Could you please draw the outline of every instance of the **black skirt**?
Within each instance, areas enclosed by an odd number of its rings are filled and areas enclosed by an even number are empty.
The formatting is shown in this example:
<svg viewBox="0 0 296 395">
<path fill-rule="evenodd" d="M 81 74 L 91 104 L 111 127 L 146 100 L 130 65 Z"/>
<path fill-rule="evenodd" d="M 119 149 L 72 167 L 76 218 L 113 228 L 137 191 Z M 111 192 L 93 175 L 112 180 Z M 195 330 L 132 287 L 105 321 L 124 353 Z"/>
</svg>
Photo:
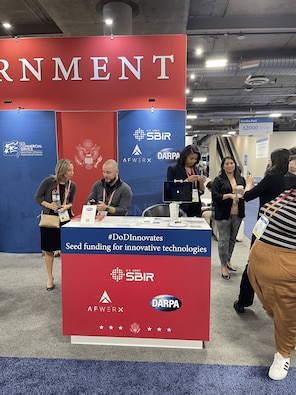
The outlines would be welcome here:
<svg viewBox="0 0 296 395">
<path fill-rule="evenodd" d="M 58 228 L 48 228 L 40 227 L 41 243 L 41 250 L 44 251 L 56 251 L 61 249 L 61 244 L 60 229 Z"/>
</svg>

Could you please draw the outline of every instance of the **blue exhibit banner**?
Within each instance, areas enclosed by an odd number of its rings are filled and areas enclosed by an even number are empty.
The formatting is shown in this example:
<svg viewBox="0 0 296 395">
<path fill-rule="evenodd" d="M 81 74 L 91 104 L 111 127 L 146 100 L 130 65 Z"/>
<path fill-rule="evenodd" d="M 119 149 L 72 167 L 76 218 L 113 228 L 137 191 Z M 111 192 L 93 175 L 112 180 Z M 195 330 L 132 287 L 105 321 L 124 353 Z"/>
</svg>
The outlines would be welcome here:
<svg viewBox="0 0 296 395">
<path fill-rule="evenodd" d="M 41 253 L 40 243 L 39 220 L 38 216 L 42 209 L 34 200 L 35 193 L 42 179 L 54 173 L 57 156 L 55 111 L 37 111 L 17 110 L 15 111 L 0 111 L 0 130 L 2 153 L 0 157 L 0 177 L 2 186 L 0 192 L 0 225 L 1 229 L 0 246 L 0 252 L 19 253 Z"/>
<path fill-rule="evenodd" d="M 184 147 L 185 141 L 185 134 L 186 112 L 182 110 L 154 110 L 119 111 L 118 116 L 118 157 L 120 176 L 123 180 L 129 184 L 133 192 L 132 204 L 129 211 L 129 215 L 141 215 L 142 211 L 147 207 L 154 204 L 162 203 L 162 197 L 163 183 L 166 179 L 167 167 L 175 164 L 180 152 Z"/>
<path fill-rule="evenodd" d="M 175 228 L 169 229 L 160 229 L 156 227 L 148 229 L 138 228 L 102 228 L 85 228 L 64 226 L 61 230 L 62 240 L 61 248 L 63 253 L 72 254 L 101 254 L 138 255 L 171 256 L 211 257 L 211 229 L 199 231 L 197 236 L 197 232 L 190 229 L 182 229 L 182 238 L 179 231 L 178 233 Z"/>
</svg>

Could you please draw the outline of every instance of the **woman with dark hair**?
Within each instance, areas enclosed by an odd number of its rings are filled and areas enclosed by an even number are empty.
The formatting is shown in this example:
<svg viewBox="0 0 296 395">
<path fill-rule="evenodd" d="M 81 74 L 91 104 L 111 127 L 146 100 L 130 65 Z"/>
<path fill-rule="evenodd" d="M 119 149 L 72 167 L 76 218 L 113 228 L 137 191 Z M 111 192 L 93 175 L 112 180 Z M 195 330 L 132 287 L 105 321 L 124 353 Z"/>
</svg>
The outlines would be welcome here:
<svg viewBox="0 0 296 395">
<path fill-rule="evenodd" d="M 181 152 L 176 165 L 168 168 L 167 173 L 167 181 L 182 180 L 188 182 L 192 182 L 193 186 L 192 199 L 192 203 L 186 204 L 181 204 L 181 207 L 188 217 L 201 217 L 201 200 L 200 196 L 204 193 L 204 184 L 206 180 L 206 177 L 199 174 L 199 171 L 197 165 L 200 160 L 201 155 L 196 146 L 192 145 L 187 145 Z"/>
<path fill-rule="evenodd" d="M 296 219 L 296 155 L 290 157 L 287 173 L 285 177 L 285 190 L 279 195 L 260 208 L 258 221 L 253 230 L 257 237 L 251 249 L 249 257 L 248 276 L 255 291 L 264 308 L 273 321 L 275 346 L 276 350 L 273 362 L 268 373 L 269 377 L 274 380 L 282 380 L 287 376 L 290 365 L 290 357 L 296 346 L 296 229 L 295 225 Z"/>
<path fill-rule="evenodd" d="M 288 172 L 289 157 L 291 153 L 289 149 L 278 149 L 271 152 L 270 162 L 265 172 L 264 178 L 256 185 L 253 177 L 249 176 L 246 181 L 246 187 L 244 193 L 244 200 L 247 202 L 259 198 L 259 209 L 267 202 L 280 194 L 285 188 L 285 182 L 284 175 Z M 247 264 L 241 278 L 239 299 L 234 302 L 233 306 L 237 313 L 240 314 L 244 313 L 246 307 L 253 305 L 254 292 L 248 278 L 247 272 L 248 264 Z M 256 238 L 254 235 L 252 235 L 251 244 L 251 248 Z"/>
<path fill-rule="evenodd" d="M 35 194 L 35 201 L 42 206 L 42 210 L 44 214 L 54 215 L 59 216 L 61 225 L 69 221 L 72 214 L 72 207 L 76 190 L 76 185 L 71 180 L 74 174 L 74 167 L 72 161 L 65 159 L 61 159 L 57 164 L 55 168 L 55 175 L 50 176 L 42 180 Z M 54 251 L 57 251 L 61 249 L 60 228 L 56 228 L 40 227 L 41 243 L 41 250 L 45 252 L 45 261 L 48 279 L 46 287 L 47 291 L 51 291 L 55 288 L 52 270 L 53 272 Z"/>
<path fill-rule="evenodd" d="M 215 218 L 219 234 L 218 245 L 218 249 L 221 266 L 221 274 L 223 279 L 229 280 L 230 276 L 228 270 L 233 271 L 237 270 L 231 265 L 231 259 L 240 225 L 245 215 L 245 210 L 244 201 L 242 195 L 238 195 L 239 185 L 243 190 L 246 184 L 245 180 L 241 175 L 233 156 L 225 156 L 221 162 L 221 170 L 219 175 L 212 181 L 212 197 L 215 209 Z"/>
</svg>

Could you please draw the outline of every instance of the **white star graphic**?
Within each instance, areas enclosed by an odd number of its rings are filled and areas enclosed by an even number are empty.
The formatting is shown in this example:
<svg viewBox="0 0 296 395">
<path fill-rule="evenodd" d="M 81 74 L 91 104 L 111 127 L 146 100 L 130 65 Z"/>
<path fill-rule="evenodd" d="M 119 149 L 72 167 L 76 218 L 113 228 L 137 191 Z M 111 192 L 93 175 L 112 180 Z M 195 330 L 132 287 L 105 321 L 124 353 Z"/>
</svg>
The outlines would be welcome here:
<svg viewBox="0 0 296 395">
<path fill-rule="evenodd" d="M 101 325 L 99 327 L 100 330 L 104 329 L 104 327 L 105 326 Z"/>
<path fill-rule="evenodd" d="M 118 327 L 119 330 L 123 330 L 123 327 L 121 326 Z"/>
<path fill-rule="evenodd" d="M 167 328 L 167 332 L 171 332 L 173 330 L 171 328 Z"/>
<path fill-rule="evenodd" d="M 113 326 L 111 324 L 109 327 L 109 330 L 113 330 Z"/>
<path fill-rule="evenodd" d="M 147 331 L 151 332 L 149 331 L 152 331 L 152 329 L 153 328 L 149 327 L 148 326 Z"/>
<path fill-rule="evenodd" d="M 162 328 L 158 327 L 157 330 L 159 332 L 163 331 L 162 330 Z"/>
</svg>

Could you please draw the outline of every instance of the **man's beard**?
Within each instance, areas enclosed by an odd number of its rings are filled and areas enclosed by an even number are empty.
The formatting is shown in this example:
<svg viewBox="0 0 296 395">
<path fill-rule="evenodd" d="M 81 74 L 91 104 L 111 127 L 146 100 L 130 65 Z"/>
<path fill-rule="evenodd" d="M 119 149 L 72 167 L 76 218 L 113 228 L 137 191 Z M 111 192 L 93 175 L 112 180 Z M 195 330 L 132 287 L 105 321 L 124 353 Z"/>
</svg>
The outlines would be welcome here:
<svg viewBox="0 0 296 395">
<path fill-rule="evenodd" d="M 107 185 L 113 186 L 113 185 L 116 181 L 117 178 L 115 177 L 109 181 L 108 180 L 107 182 L 105 178 L 105 182 Z"/>
</svg>

